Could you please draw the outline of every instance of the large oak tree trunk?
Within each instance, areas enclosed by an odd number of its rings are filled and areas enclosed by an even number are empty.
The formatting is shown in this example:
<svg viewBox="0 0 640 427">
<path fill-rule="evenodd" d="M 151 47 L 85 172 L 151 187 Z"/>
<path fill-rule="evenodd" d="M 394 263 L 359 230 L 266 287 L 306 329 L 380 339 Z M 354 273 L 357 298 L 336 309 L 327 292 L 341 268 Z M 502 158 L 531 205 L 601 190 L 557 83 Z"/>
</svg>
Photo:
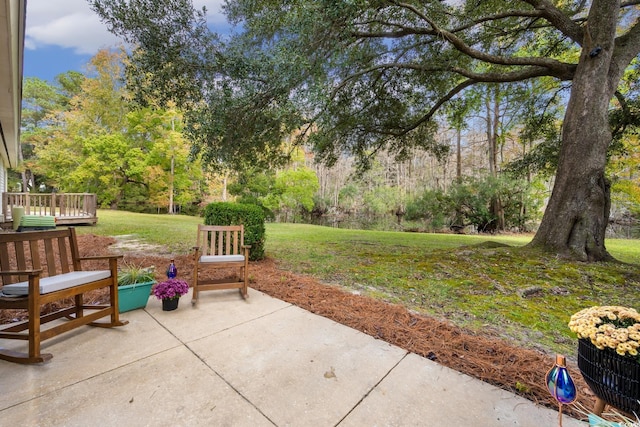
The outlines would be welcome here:
<svg viewBox="0 0 640 427">
<path fill-rule="evenodd" d="M 531 244 L 577 259 L 587 261 L 607 260 L 611 258 L 605 247 L 605 233 L 609 218 L 610 204 L 609 184 L 604 174 L 607 149 L 612 139 L 608 119 L 608 107 L 620 77 L 620 72 L 611 66 L 615 31 L 615 14 L 611 13 L 589 18 L 589 27 L 586 32 L 582 53 L 574 79 L 570 98 L 563 125 L 562 143 L 554 188 L 539 229 Z M 592 9 L 591 15 L 599 12 Z"/>
</svg>

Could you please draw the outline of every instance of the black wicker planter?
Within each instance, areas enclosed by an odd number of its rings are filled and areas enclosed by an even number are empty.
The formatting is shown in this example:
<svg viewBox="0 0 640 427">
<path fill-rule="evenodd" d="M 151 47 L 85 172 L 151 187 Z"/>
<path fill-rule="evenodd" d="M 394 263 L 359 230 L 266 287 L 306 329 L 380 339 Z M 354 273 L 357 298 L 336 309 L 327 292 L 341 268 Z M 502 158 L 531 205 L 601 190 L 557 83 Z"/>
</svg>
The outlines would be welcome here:
<svg viewBox="0 0 640 427">
<path fill-rule="evenodd" d="M 600 350 L 587 339 L 580 339 L 578 347 L 578 366 L 585 380 L 595 395 L 611 406 L 630 414 L 640 414 L 640 364 L 636 360 L 618 355 L 615 351 L 608 349 Z"/>
</svg>

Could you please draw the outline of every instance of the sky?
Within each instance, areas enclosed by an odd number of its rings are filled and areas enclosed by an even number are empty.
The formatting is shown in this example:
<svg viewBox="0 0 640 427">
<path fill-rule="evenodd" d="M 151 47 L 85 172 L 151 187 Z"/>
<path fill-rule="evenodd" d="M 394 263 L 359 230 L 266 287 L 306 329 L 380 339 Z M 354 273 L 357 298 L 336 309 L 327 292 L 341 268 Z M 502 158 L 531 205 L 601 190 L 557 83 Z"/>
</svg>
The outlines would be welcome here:
<svg viewBox="0 0 640 427">
<path fill-rule="evenodd" d="M 116 36 L 108 32 L 105 25 L 101 23 L 97 15 L 90 9 L 87 0 L 27 0 L 27 7 L 24 62 L 24 77 L 36 77 L 53 83 L 55 75 L 70 71 L 83 71 L 90 58 L 103 48 L 112 48 L 118 46 L 121 42 Z M 221 10 L 222 0 L 194 0 L 195 8 L 206 6 L 208 13 L 208 22 L 214 31 L 224 33 L 229 27 Z"/>
</svg>

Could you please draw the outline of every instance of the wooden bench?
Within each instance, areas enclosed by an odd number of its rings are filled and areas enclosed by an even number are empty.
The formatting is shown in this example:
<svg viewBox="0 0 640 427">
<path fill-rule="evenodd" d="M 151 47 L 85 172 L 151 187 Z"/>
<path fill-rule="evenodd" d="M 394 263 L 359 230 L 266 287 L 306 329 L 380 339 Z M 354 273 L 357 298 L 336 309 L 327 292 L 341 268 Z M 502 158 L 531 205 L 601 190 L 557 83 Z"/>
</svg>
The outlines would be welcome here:
<svg viewBox="0 0 640 427">
<path fill-rule="evenodd" d="M 247 275 L 250 246 L 244 244 L 244 229 L 243 225 L 233 226 L 214 226 L 198 224 L 197 241 L 194 256 L 193 287 L 192 304 L 196 304 L 199 291 L 229 289 L 239 289 L 243 298 L 248 298 L 248 279 Z M 229 270 L 233 274 L 222 278 L 212 277 L 206 273 L 216 274 L 220 271 Z"/>
<path fill-rule="evenodd" d="M 28 341 L 28 349 L 26 353 L 0 348 L 0 359 L 20 363 L 42 363 L 52 358 L 51 354 L 41 352 L 41 342 L 83 325 L 107 327 L 123 326 L 129 322 L 119 320 L 117 277 L 117 260 L 123 256 L 104 256 L 80 257 L 74 228 L 57 230 L 10 233 L 0 233 L 0 277 L 1 281 L 0 310 L 15 309 L 27 310 L 27 319 L 0 326 L 0 339 L 7 339 Z M 109 293 L 109 304 L 84 304 L 84 293 L 108 287 Z M 107 270 L 82 270 L 80 262 L 91 261 L 97 262 L 109 265 Z M 95 322 L 102 317 L 109 317 L 108 322 Z M 45 308 L 53 310 L 45 314 Z M 41 326 L 48 323 L 47 328 Z"/>
</svg>

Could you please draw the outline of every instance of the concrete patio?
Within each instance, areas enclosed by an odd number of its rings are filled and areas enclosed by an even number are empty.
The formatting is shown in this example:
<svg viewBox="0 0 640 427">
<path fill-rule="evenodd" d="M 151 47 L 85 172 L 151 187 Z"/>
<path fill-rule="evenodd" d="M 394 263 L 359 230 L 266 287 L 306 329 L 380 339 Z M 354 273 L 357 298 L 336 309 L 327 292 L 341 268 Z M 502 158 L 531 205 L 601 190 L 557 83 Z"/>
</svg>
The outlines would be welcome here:
<svg viewBox="0 0 640 427">
<path fill-rule="evenodd" d="M 135 310 L 121 315 L 131 323 L 123 328 L 109 329 L 83 327 L 43 343 L 43 351 L 53 353 L 53 359 L 44 365 L 26 366 L 0 361 L 0 426 L 284 426 L 524 426 L 537 427 L 558 425 L 558 414 L 515 395 L 452 370 L 362 333 L 251 289 L 249 300 L 242 300 L 237 291 L 203 292 L 196 308 L 191 307 L 189 295 L 182 298 L 177 311 L 163 312 L 159 301 L 152 297 L 145 310 Z M 562 423 L 566 427 L 588 425 L 565 416 Z M 0 345 L 11 348 L 17 343 L 0 340 Z"/>
</svg>

